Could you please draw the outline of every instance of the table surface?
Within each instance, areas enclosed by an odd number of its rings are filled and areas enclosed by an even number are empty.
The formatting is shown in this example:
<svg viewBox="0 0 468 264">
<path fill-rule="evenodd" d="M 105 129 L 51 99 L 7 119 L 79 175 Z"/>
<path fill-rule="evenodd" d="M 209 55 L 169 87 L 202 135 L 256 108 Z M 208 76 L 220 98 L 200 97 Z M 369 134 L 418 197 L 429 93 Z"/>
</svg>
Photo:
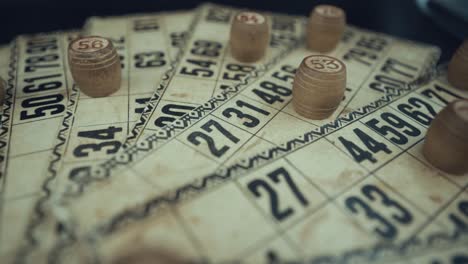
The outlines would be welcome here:
<svg viewBox="0 0 468 264">
<path fill-rule="evenodd" d="M 301 1 L 264 1 L 232 0 L 230 1 L 212 1 L 212 2 L 247 8 L 307 16 L 314 6 L 321 3 L 334 4 L 340 6 L 346 10 L 348 23 L 358 26 L 417 41 L 425 42 L 439 46 L 442 50 L 442 62 L 449 60 L 453 52 L 462 41 L 441 28 L 419 10 L 414 1 L 408 0 L 357 0 Z M 45 32 L 49 31 L 80 28 L 88 16 L 104 16 L 143 12 L 154 12 L 181 9 L 188 9 L 196 7 L 201 1 L 189 0 L 185 1 L 163 0 L 156 1 L 138 0 L 103 0 L 99 1 L 83 0 L 73 2 L 54 0 L 2 0 L 0 7 L 2 11 L 0 18 L 0 43 L 7 43 L 19 34 Z"/>
</svg>

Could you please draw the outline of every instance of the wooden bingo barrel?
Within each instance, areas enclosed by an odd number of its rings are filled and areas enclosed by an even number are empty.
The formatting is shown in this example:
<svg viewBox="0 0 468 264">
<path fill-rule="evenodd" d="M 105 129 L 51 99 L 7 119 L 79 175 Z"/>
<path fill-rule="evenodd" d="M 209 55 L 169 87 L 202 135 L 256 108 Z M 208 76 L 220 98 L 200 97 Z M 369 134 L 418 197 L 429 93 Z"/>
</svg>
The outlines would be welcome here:
<svg viewBox="0 0 468 264">
<path fill-rule="evenodd" d="M 5 97 L 5 93 L 6 91 L 5 92 L 7 85 L 6 87 L 6 83 L 0 76 L 0 106 L 3 106 Z"/>
<path fill-rule="evenodd" d="M 345 12 L 340 8 L 329 5 L 320 5 L 313 9 L 310 15 L 307 28 L 307 48 L 314 51 L 323 52 L 328 52 L 334 49 L 340 40 L 345 30 L 346 24 L 346 19 Z"/>
<path fill-rule="evenodd" d="M 269 38 L 269 28 L 267 18 L 259 13 L 251 12 L 242 12 L 237 14 L 233 20 L 230 33 L 230 44 L 232 56 L 239 61 L 248 63 L 257 61 L 265 55 L 268 46 Z"/>
<path fill-rule="evenodd" d="M 71 72 L 74 80 L 82 92 L 91 97 L 103 97 L 115 92 L 120 88 L 121 80 L 121 68 L 119 56 L 113 46 L 111 41 L 105 38 L 96 36 L 89 36 L 76 39 L 70 43 L 68 50 L 68 55 Z"/>
<path fill-rule="evenodd" d="M 433 120 L 427 133 L 425 142 L 423 148 L 423 153 L 426 159 L 435 167 L 452 174 L 463 174 L 468 172 L 468 100 L 457 100 L 446 106 Z"/>
<path fill-rule="evenodd" d="M 330 56 L 322 55 L 312 55 L 303 59 L 296 73 L 293 83 L 293 98 L 292 100 L 294 108 L 300 115 L 310 119 L 324 119 L 330 116 L 337 108 L 343 98 L 346 85 L 346 68 L 344 63 L 337 59 Z"/>
<path fill-rule="evenodd" d="M 468 39 L 463 42 L 463 43 L 457 50 L 452 57 L 448 66 L 448 75 L 447 77 L 450 84 L 459 89 L 468 90 Z"/>
</svg>

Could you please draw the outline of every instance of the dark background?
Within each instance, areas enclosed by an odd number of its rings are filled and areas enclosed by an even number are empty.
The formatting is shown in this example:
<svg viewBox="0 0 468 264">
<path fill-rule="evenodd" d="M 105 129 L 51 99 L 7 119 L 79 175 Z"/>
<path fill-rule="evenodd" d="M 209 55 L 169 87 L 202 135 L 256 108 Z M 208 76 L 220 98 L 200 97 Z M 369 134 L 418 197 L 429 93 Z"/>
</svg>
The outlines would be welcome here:
<svg viewBox="0 0 468 264">
<path fill-rule="evenodd" d="M 362 0 L 296 1 L 292 0 L 274 1 L 248 1 L 242 0 L 220 1 L 213 0 L 211 2 L 252 9 L 262 10 L 308 16 L 310 11 L 315 5 L 323 3 L 332 4 L 342 7 L 346 11 L 348 23 L 358 26 L 413 40 L 429 43 L 439 46 L 443 50 L 441 62 L 450 59 L 451 55 L 462 41 L 441 28 L 419 10 L 414 0 Z M 180 9 L 189 9 L 195 7 L 202 1 L 154 0 L 38 0 L 0 0 L 0 44 L 7 43 L 19 34 L 45 32 L 49 31 L 80 28 L 88 16 L 99 16 L 118 15 L 130 13 L 166 11 Z"/>
</svg>

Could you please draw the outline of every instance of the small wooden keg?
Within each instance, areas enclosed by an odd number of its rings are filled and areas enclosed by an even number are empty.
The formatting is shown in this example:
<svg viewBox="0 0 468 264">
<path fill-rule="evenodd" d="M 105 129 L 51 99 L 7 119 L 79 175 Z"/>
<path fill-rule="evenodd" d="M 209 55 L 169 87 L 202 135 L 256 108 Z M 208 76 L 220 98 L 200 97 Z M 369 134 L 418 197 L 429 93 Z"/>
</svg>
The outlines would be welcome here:
<svg viewBox="0 0 468 264">
<path fill-rule="evenodd" d="M 312 55 L 303 59 L 296 73 L 293 83 L 293 96 L 292 100 L 294 108 L 300 115 L 310 119 L 320 120 L 329 117 L 337 108 L 343 98 L 346 87 L 346 67 L 344 63 L 337 59 L 330 56 L 322 55 Z"/>
<path fill-rule="evenodd" d="M 459 89 L 464 90 L 468 90 L 468 39 L 463 42 L 463 43 L 457 50 L 452 57 L 449 63 L 448 68 L 448 75 L 447 77 L 450 84 Z"/>
<path fill-rule="evenodd" d="M 91 97 L 103 97 L 115 92 L 120 88 L 121 80 L 121 68 L 119 56 L 116 51 L 111 41 L 105 38 L 97 36 L 88 36 L 79 38 L 70 43 L 68 50 L 69 65 L 74 80 L 82 92 Z"/>
<path fill-rule="evenodd" d="M 259 13 L 251 12 L 241 12 L 234 17 L 231 27 L 230 36 L 230 47 L 233 58 L 241 62 L 248 63 L 254 62 L 260 60 L 265 55 L 268 45 L 270 37 L 269 36 L 269 28 L 267 18 Z"/>
<path fill-rule="evenodd" d="M 317 51 L 323 53 L 331 51 L 334 49 L 340 40 L 345 30 L 346 24 L 346 17 L 345 13 L 342 9 L 335 6 L 327 5 L 319 5 L 313 9 L 310 15 L 307 28 L 307 48 L 313 51 Z"/>
<path fill-rule="evenodd" d="M 448 173 L 455 174 L 463 174 L 468 172 L 468 100 L 457 100 L 446 106 L 435 118 L 432 122 L 428 130 L 423 148 L 423 154 L 427 160 L 435 167 Z"/>
</svg>

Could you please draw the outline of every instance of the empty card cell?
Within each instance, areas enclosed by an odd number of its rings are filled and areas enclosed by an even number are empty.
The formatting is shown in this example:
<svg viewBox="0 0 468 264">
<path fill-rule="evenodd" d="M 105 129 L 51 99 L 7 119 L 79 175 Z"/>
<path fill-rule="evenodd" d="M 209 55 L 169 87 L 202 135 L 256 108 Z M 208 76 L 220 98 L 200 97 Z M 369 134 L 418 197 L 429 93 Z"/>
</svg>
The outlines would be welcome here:
<svg viewBox="0 0 468 264">
<path fill-rule="evenodd" d="M 198 104 L 202 104 L 211 98 L 213 91 L 215 87 L 215 82 L 210 80 L 194 80 L 187 78 L 182 78 L 177 76 L 172 79 L 170 84 L 163 93 L 164 99 L 169 101 L 178 102 Z"/>
<path fill-rule="evenodd" d="M 31 122 L 14 125 L 11 129 L 10 145 L 15 146 L 9 149 L 9 156 L 13 156 L 22 155 L 39 151 L 48 150 L 52 148 L 55 144 L 59 128 L 62 122 L 62 116 L 56 116 L 56 117 L 36 122 Z"/>
<path fill-rule="evenodd" d="M 86 99 L 80 99 L 77 103 L 75 114 L 74 127 L 81 126 L 97 125 L 117 123 L 126 122 L 128 121 L 128 96 L 113 96 L 111 97 L 94 98 Z"/>
<path fill-rule="evenodd" d="M 42 191 L 42 184 L 46 176 L 46 171 L 51 152 L 50 148 L 42 151 L 13 157 L 9 157 L 9 162 L 6 173 L 5 172 L 6 177 L 3 199 L 12 199 L 21 197 Z"/>
<path fill-rule="evenodd" d="M 261 241 L 275 233 L 273 228 L 270 223 L 243 193 L 233 183 L 229 183 L 223 186 L 189 201 L 184 204 L 178 206 L 178 210 L 185 224 L 193 234 L 197 243 L 200 245 L 203 252 L 209 259 L 215 263 L 226 262 L 232 261 L 238 258 L 239 254 L 256 245 Z"/>
<path fill-rule="evenodd" d="M 129 84 L 129 94 L 133 95 L 136 94 L 148 93 L 153 94 L 159 86 L 165 70 L 165 68 L 159 68 L 155 69 L 152 69 L 150 74 L 138 70 L 132 71 L 129 80 L 128 78 Z"/>
<path fill-rule="evenodd" d="M 191 183 L 196 179 L 211 172 L 219 165 L 214 161 L 206 157 L 190 147 L 176 140 L 174 140 L 154 152 L 152 157 L 140 160 L 133 164 L 133 169 L 143 176 L 155 186 L 162 190 L 169 190 L 178 187 L 182 185 Z"/>
<path fill-rule="evenodd" d="M 278 145 L 279 145 L 289 140 L 312 130 L 316 128 L 316 126 L 312 125 L 286 113 L 280 112 L 260 130 L 256 135 Z"/>
<path fill-rule="evenodd" d="M 1 225 L 0 242 L 0 254 L 2 257 L 6 255 L 17 253 L 18 248 L 24 243 L 24 235 L 29 222 L 32 216 L 31 213 L 35 211 L 33 210 L 35 203 L 39 197 L 37 194 L 33 196 L 23 197 L 21 199 L 9 200 L 2 200 L 2 211 L 0 225 Z"/>
<path fill-rule="evenodd" d="M 117 262 L 122 263 L 135 262 L 139 263 L 156 259 L 165 263 L 182 263 L 189 262 L 189 260 L 200 259 L 195 247 L 189 239 L 189 235 L 185 232 L 178 219 L 171 212 L 171 210 L 166 210 L 153 215 L 147 214 L 138 219 L 134 223 L 127 225 L 115 232 L 105 238 L 105 243 L 101 243 L 100 251 L 104 259 L 110 262 Z"/>
<path fill-rule="evenodd" d="M 208 157 L 219 162 L 221 162 L 225 160 L 235 153 L 247 140 L 253 136 L 253 135 L 222 120 L 213 116 L 208 116 L 177 137 L 180 141 Z"/>
<path fill-rule="evenodd" d="M 315 212 L 302 221 L 291 227 L 285 234 L 293 241 L 294 245 L 300 249 L 307 259 L 313 259 L 320 256 L 327 255 L 334 255 L 338 252 L 369 246 L 379 241 L 360 225 L 351 218 L 342 212 L 333 204 L 329 204 Z"/>
<path fill-rule="evenodd" d="M 445 205 L 459 190 L 457 186 L 445 178 L 443 174 L 431 168 L 408 154 L 405 153 L 400 156 L 377 171 L 376 173 L 378 177 L 387 183 L 421 209 L 430 214 L 434 213 Z"/>
<path fill-rule="evenodd" d="M 284 160 L 280 159 L 260 169 L 256 170 L 240 179 L 243 190 L 262 210 L 264 214 L 282 228 L 299 219 L 309 212 L 314 211 L 325 203 L 326 197 L 298 171 Z"/>
<path fill-rule="evenodd" d="M 373 176 L 371 176 L 353 187 L 348 191 L 340 195 L 337 199 L 339 205 L 352 217 L 361 224 L 363 228 L 367 229 L 377 237 L 383 241 L 401 241 L 410 237 L 423 226 L 428 216 L 420 211 L 412 202 L 407 200 L 406 194 L 392 188 Z"/>
<path fill-rule="evenodd" d="M 355 122 L 330 134 L 326 137 L 329 141 L 342 151 L 354 159 L 355 162 L 363 166 L 369 170 L 373 170 L 381 166 L 393 158 L 401 152 L 399 148 L 389 141 L 361 123 L 359 122 Z"/>
<path fill-rule="evenodd" d="M 349 157 L 338 149 L 325 139 L 320 139 L 303 148 L 300 149 L 287 156 L 287 159 L 303 174 L 308 178 L 329 196 L 334 196 L 341 192 L 357 181 L 361 179 L 367 174 L 366 170 L 356 163 Z"/>
<path fill-rule="evenodd" d="M 256 133 L 260 129 L 274 117 L 277 112 L 277 110 L 260 103 L 252 100 L 246 97 L 239 94 L 221 106 L 212 114 L 227 122 L 251 133 Z"/>
</svg>

